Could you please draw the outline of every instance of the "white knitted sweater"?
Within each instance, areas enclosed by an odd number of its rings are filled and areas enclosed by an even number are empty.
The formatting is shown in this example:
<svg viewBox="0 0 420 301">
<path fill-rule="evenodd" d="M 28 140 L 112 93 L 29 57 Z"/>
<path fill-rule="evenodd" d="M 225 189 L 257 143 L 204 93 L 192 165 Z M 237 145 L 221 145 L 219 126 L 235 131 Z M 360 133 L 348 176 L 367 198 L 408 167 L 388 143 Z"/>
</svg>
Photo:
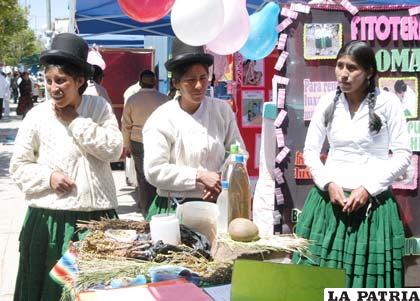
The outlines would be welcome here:
<svg viewBox="0 0 420 301">
<path fill-rule="evenodd" d="M 174 197 L 197 198 L 202 197 L 204 187 L 196 184 L 196 175 L 198 170 L 205 170 L 219 172 L 223 164 L 231 144 L 238 143 L 242 152 L 246 153 L 244 143 L 239 131 L 233 111 L 225 101 L 204 97 L 199 109 L 192 115 L 181 109 L 177 97 L 156 109 L 148 119 L 143 129 L 144 157 L 144 171 L 147 180 L 157 188 L 157 193 L 161 196 L 167 197 L 169 195 Z"/>
<path fill-rule="evenodd" d="M 77 109 L 79 117 L 75 119 L 67 126 L 56 118 L 51 102 L 47 101 L 35 107 L 29 111 L 22 123 L 16 138 L 14 152 L 10 164 L 10 174 L 24 194 L 29 206 L 43 208 L 61 210 L 88 211 L 109 209 L 117 207 L 116 191 L 109 162 L 119 159 L 122 149 L 122 135 L 118 128 L 118 124 L 110 106 L 103 97 L 83 95 L 81 103 Z M 76 181 L 76 188 L 70 193 L 62 195 L 53 192 L 50 186 L 50 178 L 53 171 L 58 171 L 69 176 Z"/>
</svg>

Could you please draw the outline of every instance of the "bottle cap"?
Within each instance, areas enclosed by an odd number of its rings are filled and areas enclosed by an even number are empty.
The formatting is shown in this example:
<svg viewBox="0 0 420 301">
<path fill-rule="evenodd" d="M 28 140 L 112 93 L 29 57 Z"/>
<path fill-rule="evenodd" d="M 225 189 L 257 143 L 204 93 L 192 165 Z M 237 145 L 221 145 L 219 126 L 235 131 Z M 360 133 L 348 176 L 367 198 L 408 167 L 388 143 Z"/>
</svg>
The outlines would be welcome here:
<svg viewBox="0 0 420 301">
<path fill-rule="evenodd" d="M 239 146 L 236 144 L 231 144 L 230 149 L 230 154 L 235 154 L 239 153 Z"/>
<path fill-rule="evenodd" d="M 221 183 L 222 189 L 228 189 L 229 187 L 229 182 L 225 180 L 222 180 Z"/>
<path fill-rule="evenodd" d="M 237 154 L 235 157 L 235 162 L 238 163 L 243 163 L 244 161 L 244 156 L 241 154 Z"/>
</svg>

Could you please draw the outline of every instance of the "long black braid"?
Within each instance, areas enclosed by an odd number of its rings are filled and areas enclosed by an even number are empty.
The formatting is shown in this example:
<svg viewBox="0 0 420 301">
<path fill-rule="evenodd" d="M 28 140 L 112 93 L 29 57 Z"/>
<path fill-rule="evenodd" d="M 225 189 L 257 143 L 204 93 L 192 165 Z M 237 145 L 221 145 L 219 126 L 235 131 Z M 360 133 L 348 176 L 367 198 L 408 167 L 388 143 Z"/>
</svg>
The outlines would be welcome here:
<svg viewBox="0 0 420 301">
<path fill-rule="evenodd" d="M 369 130 L 379 132 L 382 126 L 382 122 L 380 118 L 374 111 L 375 106 L 376 102 L 376 89 L 374 79 L 369 79 L 369 85 L 367 89 L 368 93 L 366 98 L 369 111 Z M 332 122 L 337 103 L 342 92 L 340 88 L 341 87 L 337 87 L 336 94 L 333 101 L 326 109 L 324 113 L 324 126 L 326 127 Z"/>
<path fill-rule="evenodd" d="M 374 131 L 379 132 L 382 126 L 382 122 L 380 118 L 374 111 L 375 106 L 376 102 L 376 89 L 375 82 L 373 78 L 369 78 L 368 81 L 369 82 L 367 90 L 368 93 L 366 98 L 369 111 L 369 130 L 373 132 Z"/>
<path fill-rule="evenodd" d="M 342 92 L 340 88 L 340 87 L 337 86 L 336 94 L 333 101 L 326 109 L 324 113 L 324 124 L 326 128 L 330 122 L 331 123 L 333 119 L 334 114 L 336 107 L 338 101 Z"/>
</svg>

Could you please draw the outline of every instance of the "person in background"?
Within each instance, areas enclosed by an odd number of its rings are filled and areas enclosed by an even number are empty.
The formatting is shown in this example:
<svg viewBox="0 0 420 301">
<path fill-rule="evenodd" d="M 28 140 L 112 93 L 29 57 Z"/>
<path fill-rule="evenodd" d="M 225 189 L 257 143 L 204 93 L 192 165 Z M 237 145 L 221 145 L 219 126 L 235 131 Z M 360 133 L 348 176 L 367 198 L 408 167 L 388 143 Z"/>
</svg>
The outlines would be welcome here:
<svg viewBox="0 0 420 301">
<path fill-rule="evenodd" d="M 232 144 L 238 144 L 242 152 L 246 150 L 237 125 L 234 113 L 227 102 L 205 96 L 209 81 L 209 68 L 213 63 L 213 56 L 204 52 L 204 48 L 187 45 L 175 37 L 172 48 L 172 58 L 165 63 L 166 69 L 172 73 L 172 81 L 178 92 L 174 98 L 156 109 L 148 119 L 143 129 L 144 157 L 144 170 L 147 181 L 157 188 L 157 194 L 149 210 L 147 220 L 156 214 L 175 210 L 175 203 L 168 207 L 168 198 L 175 198 L 182 202 L 195 200 L 215 202 L 221 190 L 221 184 L 219 171 Z"/>
<path fill-rule="evenodd" d="M 38 102 L 39 94 L 39 85 L 36 81 L 33 85 L 32 93 L 32 97 L 33 103 L 37 103 Z"/>
<path fill-rule="evenodd" d="M 0 74 L 0 119 L 2 119 L 4 111 L 6 117 L 7 115 L 8 117 L 8 113 L 5 109 L 9 107 L 5 105 L 6 101 L 7 103 L 8 104 L 10 92 L 10 87 L 8 82 L 6 78 L 6 74 L 2 72 Z"/>
<path fill-rule="evenodd" d="M 317 106 L 308 129 L 304 150 L 304 162 L 309 168 L 316 186 L 311 189 L 308 195 L 296 228 L 296 234 L 313 242 L 308 250 L 315 256 L 310 259 L 294 254 L 293 262 L 298 263 L 344 269 L 346 273 L 346 287 L 404 287 L 404 267 L 403 263 L 405 235 L 398 207 L 390 188 L 394 180 L 405 172 L 410 163 L 411 155 L 408 132 L 402 107 L 397 97 L 393 94 L 376 88 L 375 79 L 377 68 L 374 51 L 366 42 L 352 41 L 342 47 L 338 54 L 335 69 L 338 86 L 336 91 L 323 96 Z M 320 159 L 320 153 L 326 137 L 330 146 L 325 166 Z M 389 150 L 394 154 L 389 158 Z"/>
<path fill-rule="evenodd" d="M 89 64 L 91 64 L 93 69 L 91 78 L 88 82 L 88 86 L 83 94 L 88 95 L 93 95 L 100 96 L 107 100 L 112 106 L 112 102 L 108 94 L 106 89 L 102 86 L 102 82 L 104 77 L 104 71 L 106 67 L 106 64 L 102 56 L 99 51 L 95 47 L 89 51 L 87 60 Z"/>
<path fill-rule="evenodd" d="M 125 104 L 128 99 L 129 98 L 136 93 L 142 88 L 141 86 L 140 77 L 142 73 L 141 71 L 139 74 L 139 78 L 138 82 L 137 82 L 130 86 L 126 89 L 123 95 L 124 99 L 124 102 Z"/>
<path fill-rule="evenodd" d="M 10 116 L 10 100 L 12 93 L 11 87 L 12 71 L 10 67 L 7 67 L 6 70 L 5 78 L 9 87 L 8 92 L 6 96 L 5 100 L 3 103 L 4 110 L 3 112 L 3 116 L 8 117 Z"/>
<path fill-rule="evenodd" d="M 136 203 L 141 212 L 145 215 L 156 193 L 155 187 L 149 184 L 145 178 L 143 165 L 144 153 L 142 130 L 147 120 L 154 110 L 167 101 L 167 96 L 161 93 L 156 90 L 156 76 L 151 70 L 144 70 L 140 76 L 140 84 L 142 88 L 135 94 L 128 98 L 127 102 L 124 107 L 122 118 L 122 130 L 124 141 L 124 156 L 128 157 L 132 156 L 134 160 L 137 180 L 137 189 Z"/>
<path fill-rule="evenodd" d="M 136 186 L 136 190 L 137 188 L 137 182 L 136 175 L 134 158 L 130 156 L 130 157 L 125 156 L 125 169 L 126 181 L 127 185 L 132 186 Z M 127 102 L 128 98 L 137 93 L 141 89 L 141 85 L 140 81 L 141 71 L 138 76 L 139 79 L 140 80 L 126 89 L 123 95 L 124 101 L 124 106 Z"/>
<path fill-rule="evenodd" d="M 93 73 L 91 78 L 88 82 L 88 86 L 83 94 L 87 95 L 91 95 L 100 96 L 107 100 L 108 103 L 112 105 L 112 102 L 106 90 L 101 84 L 104 76 L 104 72 L 103 71 L 99 66 L 95 65 L 93 65 Z"/>
<path fill-rule="evenodd" d="M 18 72 L 14 71 L 11 78 L 10 85 L 12 92 L 11 96 L 13 99 L 14 104 L 16 104 L 19 96 L 18 82 L 19 76 Z"/>
<path fill-rule="evenodd" d="M 119 158 L 122 151 L 122 136 L 116 119 L 109 104 L 104 98 L 98 96 L 84 95 L 91 68 L 87 61 L 88 46 L 81 37 L 68 33 L 60 33 L 53 38 L 50 49 L 41 54 L 40 61 L 45 67 L 45 84 L 50 100 L 41 103 L 29 112 L 21 125 L 16 138 L 14 151 L 10 163 L 10 175 L 24 193 L 28 208 L 20 236 L 20 253 L 18 273 L 15 288 L 14 301 L 44 301 L 61 300 L 62 288 L 49 277 L 50 270 L 67 250 L 70 241 L 79 241 L 87 232 L 76 229 L 76 223 L 80 220 L 99 220 L 103 218 L 118 218 L 116 213 L 117 203 L 116 190 L 110 167 L 110 162 Z"/>
<path fill-rule="evenodd" d="M 20 95 L 17 108 L 16 109 L 16 114 L 18 115 L 22 115 L 24 119 L 26 115 L 29 110 L 33 107 L 32 94 L 32 82 L 29 77 L 29 73 L 27 71 L 23 71 L 21 75 L 21 80 L 18 85 L 19 89 L 19 95 Z"/>
<path fill-rule="evenodd" d="M 415 92 L 402 80 L 396 80 L 395 84 L 394 85 L 394 90 L 396 94 L 400 100 L 403 107 L 406 118 L 412 118 L 417 116 L 417 97 Z"/>
</svg>

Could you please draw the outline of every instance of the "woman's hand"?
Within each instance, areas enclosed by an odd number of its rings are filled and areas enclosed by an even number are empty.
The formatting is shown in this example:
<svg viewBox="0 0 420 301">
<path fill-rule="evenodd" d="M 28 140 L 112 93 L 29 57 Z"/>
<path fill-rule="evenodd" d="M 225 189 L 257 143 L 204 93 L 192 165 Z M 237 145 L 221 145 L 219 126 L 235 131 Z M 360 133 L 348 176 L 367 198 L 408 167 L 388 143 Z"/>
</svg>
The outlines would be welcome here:
<svg viewBox="0 0 420 301">
<path fill-rule="evenodd" d="M 343 212 L 351 213 L 352 212 L 356 211 L 362 207 L 367 203 L 369 198 L 369 194 L 365 188 L 361 186 L 352 191 L 350 195 L 346 200 L 345 205 L 343 208 Z"/>
<path fill-rule="evenodd" d="M 334 182 L 330 182 L 328 185 L 328 191 L 331 203 L 336 205 L 340 205 L 342 207 L 346 206 L 345 205 L 345 197 L 343 189 L 335 183 Z"/>
<path fill-rule="evenodd" d="M 215 190 L 210 190 L 204 189 L 204 193 L 202 197 L 203 200 L 215 203 L 217 202 L 217 199 L 220 193 L 221 192 L 219 192 Z"/>
<path fill-rule="evenodd" d="M 53 104 L 53 109 L 58 119 L 59 119 L 66 124 L 70 124 L 73 120 L 79 116 L 79 115 L 74 107 L 70 105 L 68 105 L 64 107 L 59 107 L 55 104 Z"/>
<path fill-rule="evenodd" d="M 128 147 L 123 147 L 123 149 L 120 159 L 131 158 L 131 149 Z"/>
<path fill-rule="evenodd" d="M 203 184 L 205 187 L 203 196 L 203 200 L 213 201 L 214 203 L 217 199 L 217 196 L 220 194 L 221 190 L 221 184 L 220 177 L 219 173 L 214 172 L 210 171 L 198 170 L 197 172 L 196 181 L 199 183 Z"/>
<path fill-rule="evenodd" d="M 55 193 L 63 194 L 71 192 L 76 186 L 74 181 L 69 177 L 59 172 L 55 171 L 51 174 L 50 181 L 50 185 L 52 189 Z"/>
</svg>

